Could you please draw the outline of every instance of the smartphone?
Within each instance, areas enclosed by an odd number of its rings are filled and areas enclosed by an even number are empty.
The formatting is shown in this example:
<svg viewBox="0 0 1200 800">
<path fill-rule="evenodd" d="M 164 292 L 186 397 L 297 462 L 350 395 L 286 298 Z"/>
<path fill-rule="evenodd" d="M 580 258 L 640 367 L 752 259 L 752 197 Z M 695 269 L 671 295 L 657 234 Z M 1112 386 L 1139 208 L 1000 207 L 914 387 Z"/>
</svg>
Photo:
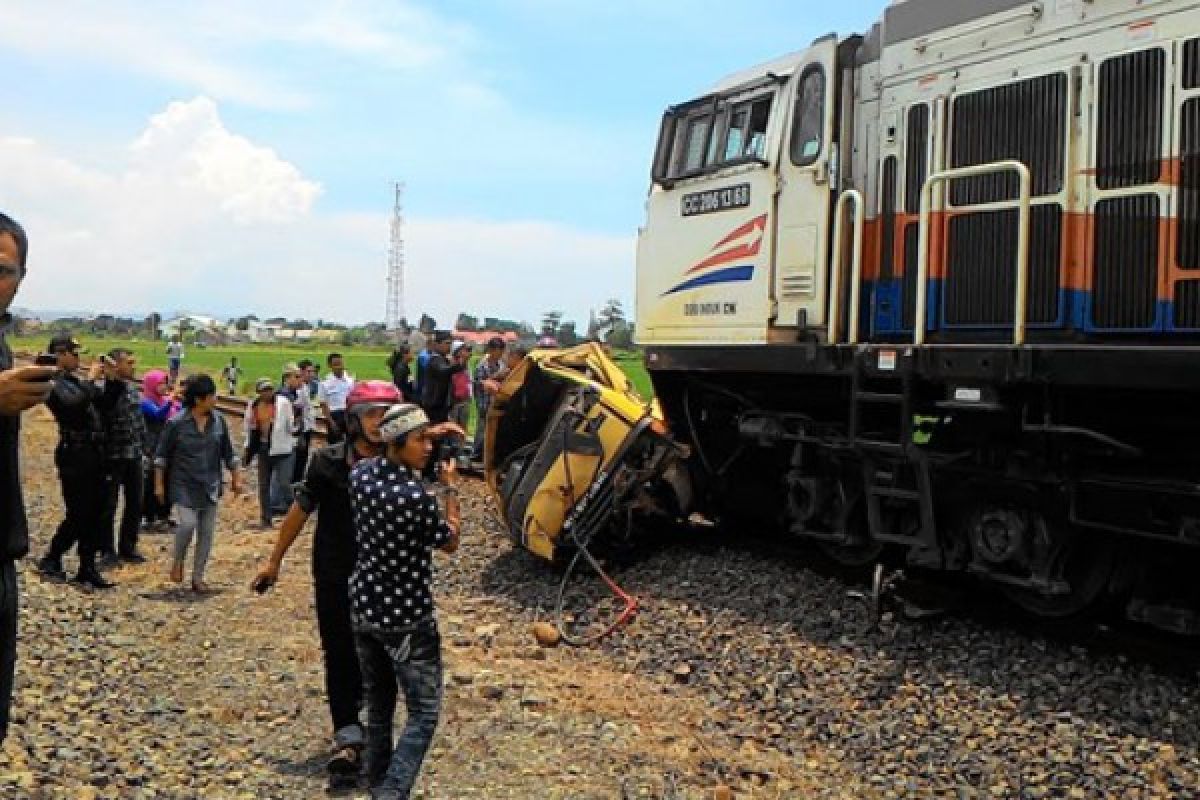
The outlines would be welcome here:
<svg viewBox="0 0 1200 800">
<path fill-rule="evenodd" d="M 34 363 L 38 366 L 58 366 L 58 358 L 56 355 L 47 353 L 41 353 L 36 356 Z"/>
</svg>

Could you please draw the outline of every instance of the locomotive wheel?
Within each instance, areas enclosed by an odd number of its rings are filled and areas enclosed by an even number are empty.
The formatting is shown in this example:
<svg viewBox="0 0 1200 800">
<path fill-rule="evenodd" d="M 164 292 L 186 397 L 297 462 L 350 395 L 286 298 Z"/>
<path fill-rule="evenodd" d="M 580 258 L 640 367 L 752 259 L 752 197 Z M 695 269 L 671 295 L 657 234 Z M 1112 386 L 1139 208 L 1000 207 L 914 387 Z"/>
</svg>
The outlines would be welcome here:
<svg viewBox="0 0 1200 800">
<path fill-rule="evenodd" d="M 884 550 L 884 544 L 870 537 L 867 524 L 865 509 L 861 498 L 854 499 L 846 525 L 846 533 L 850 536 L 852 541 L 848 543 L 836 543 L 818 540 L 817 546 L 826 556 L 841 566 L 852 569 L 862 569 L 878 562 Z"/>
<path fill-rule="evenodd" d="M 1109 537 L 1089 536 L 1083 532 L 1074 530 L 1051 529 L 1058 540 L 1054 545 L 1050 575 L 1051 579 L 1065 581 L 1069 587 L 1068 593 L 1058 595 L 1046 595 L 1029 588 L 1008 585 L 1003 587 L 1003 593 L 1014 603 L 1027 612 L 1037 617 L 1060 620 L 1079 615 L 1089 609 L 1101 598 L 1109 584 L 1115 564 L 1115 549 Z"/>
</svg>

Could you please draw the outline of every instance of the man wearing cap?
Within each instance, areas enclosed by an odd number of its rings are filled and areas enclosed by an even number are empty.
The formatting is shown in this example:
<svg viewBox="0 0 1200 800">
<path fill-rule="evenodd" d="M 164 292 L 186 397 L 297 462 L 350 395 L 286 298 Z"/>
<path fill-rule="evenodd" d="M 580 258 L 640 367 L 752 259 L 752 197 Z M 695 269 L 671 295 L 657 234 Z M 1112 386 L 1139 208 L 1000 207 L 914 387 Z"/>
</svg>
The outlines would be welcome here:
<svg viewBox="0 0 1200 800">
<path fill-rule="evenodd" d="M 357 546 L 355 566 L 349 581 L 351 613 L 367 705 L 366 768 L 373 798 L 408 799 L 437 726 L 442 698 L 442 660 L 432 594 L 432 549 L 454 552 L 459 544 L 460 511 L 455 487 L 456 473 L 452 461 L 441 473 L 446 510 L 444 518 L 434 495 L 427 491 L 419 476 L 432 455 L 434 438 L 447 434 L 466 435 L 453 423 L 432 426 L 423 409 L 410 403 L 391 406 L 380 421 L 380 436 L 385 444 L 384 456 L 361 461 L 351 472 L 350 489 Z M 404 731 L 393 749 L 393 724 L 398 686 L 405 700 L 407 715 Z"/>
<path fill-rule="evenodd" d="M 27 272 L 28 238 L 22 226 L 10 217 L 0 212 L 0 742 L 7 733 L 16 662 L 18 604 L 19 596 L 15 562 L 29 552 L 28 524 L 23 501 L 19 450 L 20 414 L 46 400 L 51 390 L 55 368 L 48 366 L 14 367 L 12 354 L 5 337 L 12 332 L 13 318 L 8 311 Z"/>
<path fill-rule="evenodd" d="M 61 557 L 73 546 L 77 546 L 79 558 L 77 581 L 98 589 L 110 588 L 113 584 L 105 579 L 96 568 L 96 555 L 103 545 L 104 530 L 102 524 L 106 495 L 104 424 L 98 405 L 103 393 L 100 382 L 104 365 L 98 360 L 93 363 L 86 381 L 78 378 L 80 343 L 67 334 L 51 338 L 47 352 L 57 358 L 57 372 L 47 406 L 53 414 L 59 427 L 59 440 L 55 450 L 55 462 L 59 476 L 65 509 L 64 517 L 51 541 L 48 551 L 37 563 L 38 571 L 46 577 L 66 579 Z"/>
<path fill-rule="evenodd" d="M 453 401 L 452 380 L 454 375 L 467 369 L 463 363 L 449 358 L 453 344 L 452 334 L 448 331 L 435 331 L 433 348 L 422 373 L 422 395 L 420 405 L 434 424 L 447 422 Z"/>
<path fill-rule="evenodd" d="M 289 481 L 293 484 L 300 482 L 303 478 L 309 459 L 311 441 L 315 428 L 315 411 L 307 388 L 304 371 L 299 364 L 289 363 L 284 366 L 281 393 L 291 402 L 295 421 L 296 444 L 293 471 Z"/>
<path fill-rule="evenodd" d="M 258 457 L 258 491 L 261 527 L 267 529 L 273 525 L 273 515 L 286 513 L 291 504 L 291 488 L 296 442 L 296 423 L 292 404 L 285 395 L 276 391 L 274 382 L 267 378 L 261 378 L 256 382 L 256 398 L 247 406 L 244 418 L 248 459 Z"/>
</svg>

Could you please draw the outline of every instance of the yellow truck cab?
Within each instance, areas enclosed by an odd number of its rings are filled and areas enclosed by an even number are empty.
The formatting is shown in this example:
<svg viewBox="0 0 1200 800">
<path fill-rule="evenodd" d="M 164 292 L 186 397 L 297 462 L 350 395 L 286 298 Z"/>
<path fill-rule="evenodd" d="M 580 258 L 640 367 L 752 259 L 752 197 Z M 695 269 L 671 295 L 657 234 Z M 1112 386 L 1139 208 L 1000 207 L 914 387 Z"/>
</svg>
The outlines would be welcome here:
<svg viewBox="0 0 1200 800">
<path fill-rule="evenodd" d="M 613 509 L 652 508 L 677 512 L 674 498 L 665 508 L 660 498 L 649 496 L 651 482 L 677 464 L 681 451 L 665 434 L 665 427 L 600 345 L 588 344 L 565 350 L 535 350 L 509 374 L 493 402 L 486 423 L 486 479 L 514 541 L 542 558 L 554 559 L 563 543 L 586 542 L 625 514 L 613 516 Z"/>
</svg>

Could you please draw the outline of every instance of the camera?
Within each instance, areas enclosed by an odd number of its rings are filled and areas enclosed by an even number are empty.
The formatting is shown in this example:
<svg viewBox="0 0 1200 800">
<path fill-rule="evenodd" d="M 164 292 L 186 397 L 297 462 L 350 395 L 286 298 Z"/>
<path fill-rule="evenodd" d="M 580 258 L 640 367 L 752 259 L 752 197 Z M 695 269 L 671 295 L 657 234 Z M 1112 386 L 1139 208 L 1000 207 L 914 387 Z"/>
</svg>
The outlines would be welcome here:
<svg viewBox="0 0 1200 800">
<path fill-rule="evenodd" d="M 48 366 L 55 367 L 58 365 L 58 356 L 51 353 L 41 353 L 36 356 L 34 361 L 35 365 L 44 367 Z"/>
</svg>

